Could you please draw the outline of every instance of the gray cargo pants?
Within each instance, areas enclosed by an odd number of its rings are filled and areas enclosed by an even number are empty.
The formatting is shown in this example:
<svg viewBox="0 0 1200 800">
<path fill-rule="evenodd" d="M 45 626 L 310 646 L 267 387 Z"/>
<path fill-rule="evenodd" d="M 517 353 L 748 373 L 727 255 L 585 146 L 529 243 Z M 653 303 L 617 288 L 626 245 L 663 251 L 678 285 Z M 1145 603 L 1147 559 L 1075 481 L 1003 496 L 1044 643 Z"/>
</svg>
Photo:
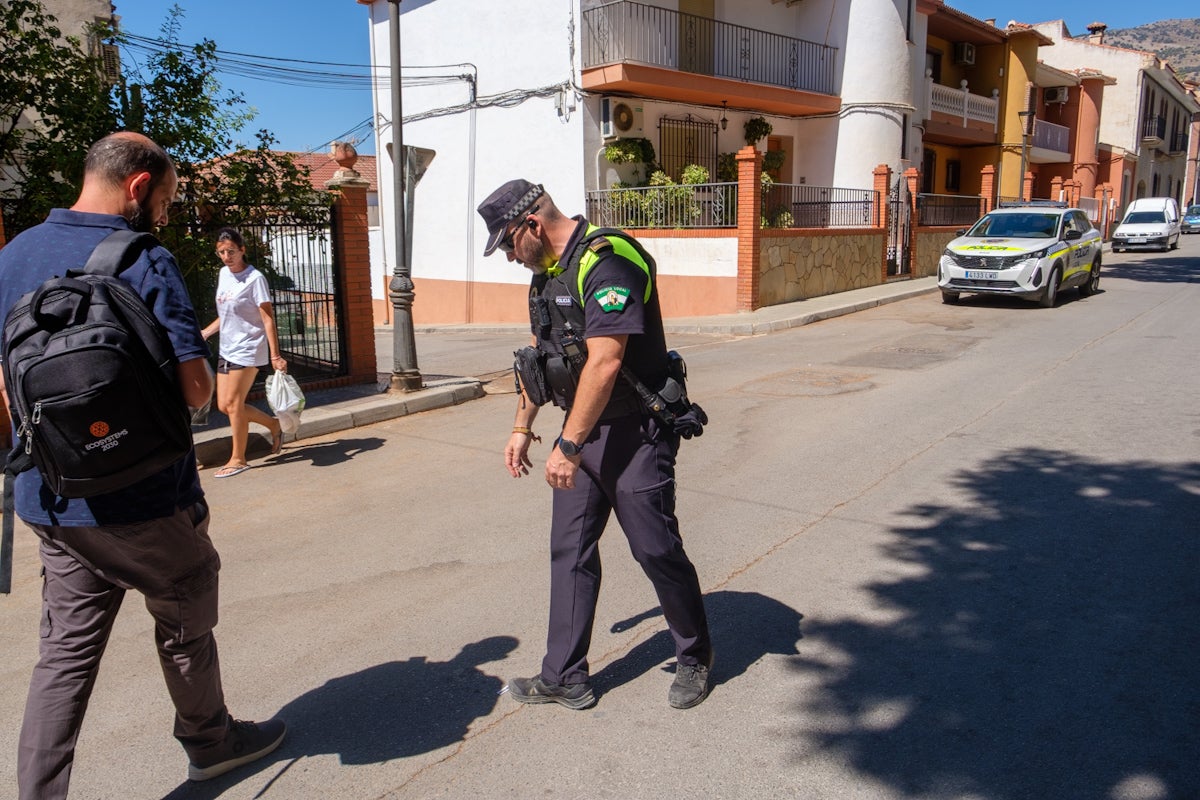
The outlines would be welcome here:
<svg viewBox="0 0 1200 800">
<path fill-rule="evenodd" d="M 140 591 L 155 622 L 155 635 L 162 672 L 176 709 L 175 736 L 189 753 L 223 740 L 230 723 L 223 696 L 217 652 L 212 630 L 217 621 L 219 557 L 207 533 L 209 519 L 206 503 L 200 502 L 169 517 L 131 525 L 92 527 L 31 526 L 41 539 L 40 553 L 44 569 L 40 654 L 32 675 L 19 745 L 18 782 L 20 800 L 65 798 L 78 735 L 112 627 L 126 590 Z"/>
</svg>

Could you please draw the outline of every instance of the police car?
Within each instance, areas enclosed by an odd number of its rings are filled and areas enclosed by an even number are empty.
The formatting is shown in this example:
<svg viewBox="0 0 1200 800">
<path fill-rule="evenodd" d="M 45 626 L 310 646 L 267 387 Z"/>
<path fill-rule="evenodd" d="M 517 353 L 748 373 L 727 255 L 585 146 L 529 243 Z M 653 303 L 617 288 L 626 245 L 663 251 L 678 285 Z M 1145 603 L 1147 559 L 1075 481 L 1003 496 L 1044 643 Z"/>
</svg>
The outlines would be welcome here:
<svg viewBox="0 0 1200 800">
<path fill-rule="evenodd" d="M 1102 236 L 1082 210 L 1057 203 L 1046 202 L 1000 207 L 990 212 L 948 244 L 939 262 L 938 283 L 944 303 L 956 303 L 961 293 L 1007 295 L 1035 301 L 1045 308 L 1054 307 L 1060 290 L 1078 287 L 1081 295 L 1087 297 L 1099 290 Z"/>
</svg>

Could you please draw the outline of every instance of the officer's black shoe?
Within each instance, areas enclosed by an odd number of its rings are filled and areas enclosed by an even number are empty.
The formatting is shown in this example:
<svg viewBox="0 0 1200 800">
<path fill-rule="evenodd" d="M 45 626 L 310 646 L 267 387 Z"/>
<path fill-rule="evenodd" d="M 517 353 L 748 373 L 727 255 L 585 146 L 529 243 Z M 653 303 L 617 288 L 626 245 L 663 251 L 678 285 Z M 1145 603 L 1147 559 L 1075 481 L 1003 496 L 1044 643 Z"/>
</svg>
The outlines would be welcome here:
<svg viewBox="0 0 1200 800">
<path fill-rule="evenodd" d="M 544 681 L 539 675 L 533 678 L 516 678 L 509 681 L 509 692 L 516 701 L 529 704 L 556 703 L 573 710 L 583 710 L 596 704 L 596 698 L 589 682 L 574 684 L 557 684 Z"/>
<path fill-rule="evenodd" d="M 668 694 L 668 701 L 671 706 L 678 709 L 688 709 L 700 704 L 707 697 L 709 690 L 709 679 L 712 660 L 711 655 L 708 664 L 682 665 L 677 665 L 676 675 Z"/>
</svg>

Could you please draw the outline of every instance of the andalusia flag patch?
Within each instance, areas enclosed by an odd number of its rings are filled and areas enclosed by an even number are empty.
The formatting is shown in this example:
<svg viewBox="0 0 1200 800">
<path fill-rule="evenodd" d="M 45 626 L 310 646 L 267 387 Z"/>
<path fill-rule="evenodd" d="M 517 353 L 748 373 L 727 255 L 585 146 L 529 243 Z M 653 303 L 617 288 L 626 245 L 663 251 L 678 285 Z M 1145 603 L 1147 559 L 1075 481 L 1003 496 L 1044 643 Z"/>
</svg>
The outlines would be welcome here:
<svg viewBox="0 0 1200 800">
<path fill-rule="evenodd" d="M 620 311 L 624 309 L 630 293 L 629 289 L 617 286 L 610 286 L 601 289 L 594 293 L 595 298 L 605 312 Z"/>
</svg>

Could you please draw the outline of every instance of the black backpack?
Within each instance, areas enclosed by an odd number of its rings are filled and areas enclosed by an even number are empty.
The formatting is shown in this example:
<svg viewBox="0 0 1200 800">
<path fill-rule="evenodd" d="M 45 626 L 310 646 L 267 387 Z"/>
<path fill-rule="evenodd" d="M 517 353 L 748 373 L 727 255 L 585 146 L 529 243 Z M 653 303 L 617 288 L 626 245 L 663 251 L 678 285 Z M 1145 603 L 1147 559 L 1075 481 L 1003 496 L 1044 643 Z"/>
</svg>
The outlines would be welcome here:
<svg viewBox="0 0 1200 800">
<path fill-rule="evenodd" d="M 85 498 L 124 489 L 159 472 L 190 453 L 192 442 L 189 414 L 178 383 L 176 357 L 167 333 L 132 286 L 116 276 L 158 241 L 151 235 L 118 229 L 96 246 L 82 271 L 52 278 L 21 298 L 9 314 L 4 325 L 3 372 L 19 445 L 10 455 L 5 470 L 10 476 L 36 465 L 49 489 L 62 498 Z"/>
</svg>

